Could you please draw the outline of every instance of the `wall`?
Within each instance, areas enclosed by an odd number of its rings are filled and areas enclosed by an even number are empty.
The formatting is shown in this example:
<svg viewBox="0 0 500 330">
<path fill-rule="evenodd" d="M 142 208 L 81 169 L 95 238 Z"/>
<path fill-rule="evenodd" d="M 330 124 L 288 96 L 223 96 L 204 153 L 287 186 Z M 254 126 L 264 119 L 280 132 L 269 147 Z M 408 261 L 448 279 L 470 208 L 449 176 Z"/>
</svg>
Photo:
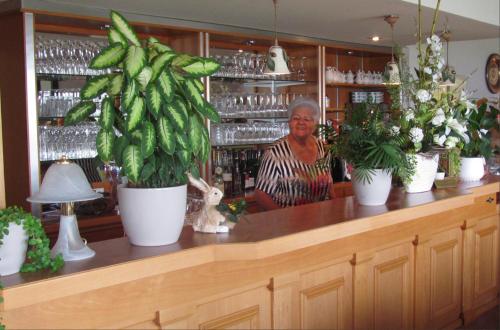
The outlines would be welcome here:
<svg viewBox="0 0 500 330">
<path fill-rule="evenodd" d="M 485 65 L 489 55 L 492 53 L 500 53 L 500 38 L 489 39 L 449 42 L 449 64 L 454 67 L 458 75 L 466 76 L 476 70 L 468 80 L 466 90 L 473 92 L 472 97 L 477 98 L 486 97 L 492 99 L 499 100 L 500 94 L 492 94 L 487 88 L 485 80 Z M 417 66 L 417 50 L 415 45 L 405 47 L 408 55 L 409 65 L 411 69 Z"/>
</svg>

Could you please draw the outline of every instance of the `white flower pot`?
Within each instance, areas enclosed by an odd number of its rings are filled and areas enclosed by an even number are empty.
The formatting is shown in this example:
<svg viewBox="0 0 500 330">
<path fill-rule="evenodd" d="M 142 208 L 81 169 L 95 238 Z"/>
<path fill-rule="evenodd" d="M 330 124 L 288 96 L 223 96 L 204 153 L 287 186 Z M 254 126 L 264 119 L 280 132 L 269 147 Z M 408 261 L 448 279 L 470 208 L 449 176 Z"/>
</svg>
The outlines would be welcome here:
<svg viewBox="0 0 500 330">
<path fill-rule="evenodd" d="M 381 205 L 385 204 L 389 195 L 391 188 L 392 174 L 384 170 L 377 169 L 375 170 L 370 183 L 366 182 L 357 179 L 355 173 L 355 169 L 352 177 L 352 181 L 354 193 L 357 200 L 359 204 L 363 205 L 372 206 Z"/>
<path fill-rule="evenodd" d="M 484 157 L 475 157 L 471 158 L 467 157 L 461 157 L 461 165 L 460 172 L 459 176 L 461 181 L 468 182 L 474 181 L 478 181 L 485 175 L 484 167 L 486 163 Z"/>
<path fill-rule="evenodd" d="M 0 247 L 0 275 L 3 276 L 10 275 L 19 272 L 21 267 L 25 261 L 28 243 L 28 236 L 22 225 L 19 225 L 14 223 L 10 223 L 8 228 L 9 234 L 4 236 L 3 243 Z"/>
<path fill-rule="evenodd" d="M 406 192 L 411 193 L 416 193 L 423 192 L 431 190 L 435 179 L 438 167 L 439 158 L 439 154 L 422 154 L 408 155 L 408 157 L 416 157 L 416 161 L 415 172 L 413 176 L 409 179 L 410 182 L 405 184 L 405 188 Z"/>
<path fill-rule="evenodd" d="M 186 210 L 187 190 L 187 185 L 165 188 L 128 188 L 123 185 L 119 185 L 118 190 L 119 209 L 125 233 L 128 237 L 131 244 L 141 246 L 157 246 L 170 244 L 176 242 L 179 237 L 183 227 Z"/>
</svg>

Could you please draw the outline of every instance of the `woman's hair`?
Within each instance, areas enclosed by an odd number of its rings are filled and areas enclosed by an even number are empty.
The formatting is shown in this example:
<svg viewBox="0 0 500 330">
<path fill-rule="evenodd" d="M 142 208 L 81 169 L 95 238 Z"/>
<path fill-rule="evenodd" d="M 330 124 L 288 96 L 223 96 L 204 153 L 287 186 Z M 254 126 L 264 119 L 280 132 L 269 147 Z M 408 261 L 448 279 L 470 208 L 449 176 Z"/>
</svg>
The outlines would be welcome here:
<svg viewBox="0 0 500 330">
<path fill-rule="evenodd" d="M 288 119 L 290 120 L 294 113 L 297 108 L 304 107 L 310 109 L 313 117 L 315 121 L 319 121 L 320 115 L 320 110 L 317 102 L 314 100 L 310 98 L 301 97 L 297 97 L 289 104 L 287 112 L 288 114 Z"/>
</svg>

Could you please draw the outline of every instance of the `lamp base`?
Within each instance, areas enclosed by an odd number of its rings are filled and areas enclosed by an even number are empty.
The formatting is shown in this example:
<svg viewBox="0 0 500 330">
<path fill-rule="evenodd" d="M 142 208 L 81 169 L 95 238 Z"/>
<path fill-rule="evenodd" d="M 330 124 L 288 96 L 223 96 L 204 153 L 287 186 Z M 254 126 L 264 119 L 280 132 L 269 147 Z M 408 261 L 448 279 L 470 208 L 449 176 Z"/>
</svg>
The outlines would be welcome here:
<svg viewBox="0 0 500 330">
<path fill-rule="evenodd" d="M 78 225 L 76 219 L 76 215 L 72 214 L 73 215 L 60 215 L 60 223 L 58 239 L 51 251 L 52 255 L 54 256 L 60 253 L 65 261 L 72 261 L 85 259 L 93 257 L 96 252 L 89 248 L 80 236 Z"/>
</svg>

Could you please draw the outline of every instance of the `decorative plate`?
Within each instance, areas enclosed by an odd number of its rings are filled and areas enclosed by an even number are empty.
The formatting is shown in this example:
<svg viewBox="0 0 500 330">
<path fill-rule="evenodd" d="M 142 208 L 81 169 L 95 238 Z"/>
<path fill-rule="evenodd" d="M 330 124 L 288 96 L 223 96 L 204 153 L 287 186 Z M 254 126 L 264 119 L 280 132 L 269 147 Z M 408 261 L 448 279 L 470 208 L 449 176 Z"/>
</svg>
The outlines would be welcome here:
<svg viewBox="0 0 500 330">
<path fill-rule="evenodd" d="M 500 54 L 494 53 L 489 56 L 486 64 L 485 73 L 486 83 L 489 90 L 493 93 L 498 93 L 500 90 Z"/>
</svg>

